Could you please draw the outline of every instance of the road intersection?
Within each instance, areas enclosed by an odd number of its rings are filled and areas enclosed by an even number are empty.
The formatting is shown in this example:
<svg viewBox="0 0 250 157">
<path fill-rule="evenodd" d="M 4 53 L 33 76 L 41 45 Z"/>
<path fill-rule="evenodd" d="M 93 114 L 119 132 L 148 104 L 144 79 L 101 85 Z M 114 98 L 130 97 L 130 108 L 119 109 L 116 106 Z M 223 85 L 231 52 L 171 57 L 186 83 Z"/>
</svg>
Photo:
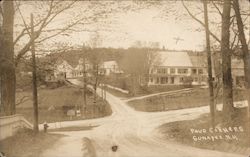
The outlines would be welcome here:
<svg viewBox="0 0 250 157">
<path fill-rule="evenodd" d="M 170 122 L 184 120 L 194 119 L 200 116 L 201 114 L 209 112 L 209 108 L 207 106 L 203 107 L 162 112 L 147 113 L 145 112 L 136 111 L 128 106 L 125 101 L 107 92 L 106 97 L 112 109 L 112 115 L 104 118 L 65 122 L 61 122 L 61 127 L 80 126 L 97 126 L 90 130 L 80 131 L 57 132 L 66 135 L 52 146 L 50 149 L 44 151 L 41 155 L 43 157 L 66 157 L 70 156 L 75 157 L 84 157 L 81 147 L 82 145 L 82 138 L 86 137 L 92 140 L 98 157 L 240 157 L 241 155 L 209 150 L 196 148 L 167 141 L 162 139 L 160 134 L 156 128 L 161 125 Z M 70 82 L 81 87 L 81 82 L 74 80 L 70 80 Z M 111 146 L 118 145 L 118 149 L 115 153 L 111 151 Z M 49 124 L 52 128 L 57 125 L 53 123 Z M 101 90 L 98 89 L 97 93 L 101 95 Z"/>
</svg>

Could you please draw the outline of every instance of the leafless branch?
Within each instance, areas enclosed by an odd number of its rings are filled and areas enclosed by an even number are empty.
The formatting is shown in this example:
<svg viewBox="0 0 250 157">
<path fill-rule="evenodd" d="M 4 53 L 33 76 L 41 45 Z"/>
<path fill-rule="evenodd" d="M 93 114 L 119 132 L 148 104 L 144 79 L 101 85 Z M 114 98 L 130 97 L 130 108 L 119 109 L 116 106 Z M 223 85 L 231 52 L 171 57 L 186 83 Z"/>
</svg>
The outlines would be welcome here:
<svg viewBox="0 0 250 157">
<path fill-rule="evenodd" d="M 183 0 L 181 1 L 183 6 L 184 6 L 185 9 L 192 18 L 199 23 L 204 27 L 205 27 L 205 24 L 200 20 L 193 15 L 190 11 L 185 4 Z M 213 33 L 209 30 L 209 33 L 216 41 L 220 43 L 220 39 Z"/>
<path fill-rule="evenodd" d="M 222 13 L 217 5 L 214 1 L 211 1 L 213 5 L 220 15 L 222 16 Z"/>
<path fill-rule="evenodd" d="M 40 27 L 39 28 L 36 32 L 36 36 L 34 37 L 34 41 L 35 40 L 39 37 L 42 32 L 43 29 L 57 16 L 65 10 L 70 8 L 76 1 L 74 1 L 64 7 L 58 11 L 53 13 L 53 10 L 55 7 L 59 2 L 55 2 L 55 4 L 53 3 L 54 1 L 52 0 L 49 5 L 49 9 L 47 15 L 37 23 L 41 23 Z M 32 42 L 31 38 L 28 42 L 17 54 L 15 62 L 16 66 L 23 55 L 30 50 L 30 47 Z M 27 30 L 29 29 L 26 24 L 26 28 Z M 19 38 L 20 40 L 20 37 Z"/>
<path fill-rule="evenodd" d="M 22 96 L 24 97 L 20 98 L 18 102 L 16 102 L 16 106 L 21 104 L 31 99 L 30 98 L 29 96 Z"/>
</svg>

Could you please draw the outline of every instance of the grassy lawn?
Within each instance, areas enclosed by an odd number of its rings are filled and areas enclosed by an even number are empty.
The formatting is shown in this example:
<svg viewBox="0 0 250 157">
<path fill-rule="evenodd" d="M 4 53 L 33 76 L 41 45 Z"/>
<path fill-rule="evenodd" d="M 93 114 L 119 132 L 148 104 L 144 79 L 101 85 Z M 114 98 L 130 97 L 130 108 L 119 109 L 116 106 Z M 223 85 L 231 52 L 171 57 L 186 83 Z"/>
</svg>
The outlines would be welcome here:
<svg viewBox="0 0 250 157">
<path fill-rule="evenodd" d="M 16 135 L 0 141 L 0 151 L 5 153 L 6 157 L 37 157 L 45 150 L 50 147 L 62 137 L 63 137 L 63 135 L 53 134 L 46 134 L 42 132 L 36 135 L 30 130 L 24 129 L 26 130 L 20 130 Z"/>
<path fill-rule="evenodd" d="M 210 118 L 208 114 L 205 114 L 198 118 L 199 119 L 173 122 L 169 123 L 163 125 L 158 128 L 162 134 L 164 139 L 170 141 L 184 144 L 195 147 L 222 151 L 234 153 L 238 153 L 242 154 L 249 155 L 250 147 L 248 143 L 249 138 L 248 138 L 246 129 L 246 125 L 238 123 L 234 125 L 223 125 L 220 123 L 221 117 L 217 116 L 217 123 L 216 128 L 225 128 L 229 131 L 227 133 L 226 130 L 222 130 L 222 132 L 217 129 L 217 133 L 215 130 L 213 132 L 209 130 L 213 128 L 210 127 Z M 229 127 L 234 128 L 230 131 Z M 214 137 L 214 140 L 211 139 Z"/>
<path fill-rule="evenodd" d="M 94 98 L 92 93 L 88 92 L 87 97 L 87 104 L 84 115 L 79 117 L 72 117 L 67 116 L 67 110 L 63 109 L 64 106 L 68 106 L 72 108 L 79 108 L 80 105 L 83 105 L 83 91 L 80 90 L 73 87 L 64 86 L 59 88 L 53 89 L 42 89 L 38 90 L 39 104 L 39 123 L 43 123 L 45 121 L 49 122 L 53 122 L 71 120 L 87 119 L 92 118 L 103 117 L 111 114 L 111 108 L 107 102 L 98 97 L 96 103 L 94 103 Z M 28 121 L 33 122 L 33 111 L 32 102 L 31 97 L 32 99 L 31 91 L 27 91 L 23 92 L 17 92 L 17 101 L 21 99 L 24 95 L 31 99 L 17 106 L 17 114 L 23 114 Z"/>
<path fill-rule="evenodd" d="M 136 110 L 149 112 L 162 111 L 172 110 L 188 108 L 203 106 L 209 105 L 209 94 L 208 89 L 195 88 L 192 92 L 186 93 L 181 93 L 173 95 L 161 95 L 133 101 L 128 102 L 130 106 L 136 109 Z M 242 91 L 238 90 L 234 92 L 235 100 L 236 101 L 244 100 L 244 98 L 246 94 Z M 216 99 L 216 103 L 220 103 L 222 102 L 222 98 L 223 97 L 219 96 Z"/>
</svg>

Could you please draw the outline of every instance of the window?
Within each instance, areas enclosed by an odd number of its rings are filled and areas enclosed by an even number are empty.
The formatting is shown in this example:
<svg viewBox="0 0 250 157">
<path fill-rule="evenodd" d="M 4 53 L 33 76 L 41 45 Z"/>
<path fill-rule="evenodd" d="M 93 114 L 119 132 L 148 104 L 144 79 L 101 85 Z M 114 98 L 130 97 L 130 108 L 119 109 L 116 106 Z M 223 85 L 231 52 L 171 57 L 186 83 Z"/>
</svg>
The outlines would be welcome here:
<svg viewBox="0 0 250 157">
<path fill-rule="evenodd" d="M 158 68 L 157 71 L 158 74 L 163 74 L 167 73 L 167 69 L 162 68 Z"/>
<path fill-rule="evenodd" d="M 171 77 L 171 84 L 174 84 L 174 77 Z"/>
<path fill-rule="evenodd" d="M 153 78 L 150 78 L 150 82 L 153 83 Z"/>
<path fill-rule="evenodd" d="M 170 69 L 170 74 L 175 74 L 175 69 L 173 68 Z"/>
<path fill-rule="evenodd" d="M 161 84 L 165 84 L 165 78 L 163 76 L 161 79 Z"/>
<path fill-rule="evenodd" d="M 167 75 L 168 71 L 168 68 L 165 68 L 165 72 Z"/>
<path fill-rule="evenodd" d="M 157 78 L 157 82 L 155 83 L 159 84 L 160 80 L 161 79 Z"/>
<path fill-rule="evenodd" d="M 194 79 L 194 82 L 198 82 L 198 78 L 196 76 Z"/>
<path fill-rule="evenodd" d="M 203 69 L 199 69 L 198 72 L 198 74 L 203 74 Z"/>
<path fill-rule="evenodd" d="M 192 69 L 192 74 L 197 74 L 197 69 Z"/>
<path fill-rule="evenodd" d="M 178 73 L 181 74 L 187 74 L 188 73 L 188 69 L 178 69 Z"/>
<path fill-rule="evenodd" d="M 168 82 L 168 77 L 164 78 L 166 79 L 166 85 Z"/>
<path fill-rule="evenodd" d="M 180 77 L 180 82 L 184 82 L 184 78 L 182 77 Z"/>
<path fill-rule="evenodd" d="M 157 72 L 158 74 L 161 73 L 161 69 L 157 69 Z"/>
</svg>

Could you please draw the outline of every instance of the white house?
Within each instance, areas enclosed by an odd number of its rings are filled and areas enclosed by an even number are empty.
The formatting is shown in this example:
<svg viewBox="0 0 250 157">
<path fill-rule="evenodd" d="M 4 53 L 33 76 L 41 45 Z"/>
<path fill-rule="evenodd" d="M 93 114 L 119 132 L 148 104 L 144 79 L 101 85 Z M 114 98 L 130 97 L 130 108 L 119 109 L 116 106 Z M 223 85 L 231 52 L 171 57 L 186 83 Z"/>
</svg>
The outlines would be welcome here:
<svg viewBox="0 0 250 157">
<path fill-rule="evenodd" d="M 74 77 L 81 77 L 83 76 L 84 68 L 85 68 L 85 71 L 90 71 L 88 70 L 92 69 L 92 64 L 87 60 L 83 61 L 85 60 L 82 58 L 80 58 L 77 65 L 76 66 L 72 71 L 73 78 Z M 85 64 L 85 67 L 84 66 Z"/>
<path fill-rule="evenodd" d="M 199 57 L 190 57 L 188 53 L 186 52 L 179 52 L 159 51 L 161 52 L 157 52 L 157 56 L 150 69 L 149 76 L 150 74 L 148 85 L 179 85 L 184 84 L 187 79 L 191 79 L 191 83 L 195 85 L 207 84 L 207 70 L 205 64 L 202 64 L 202 63 Z"/>
<path fill-rule="evenodd" d="M 106 75 L 107 76 L 111 74 L 122 74 L 123 72 L 119 67 L 117 62 L 115 61 L 105 61 L 107 62 L 103 62 L 99 67 L 101 76 L 102 75 Z"/>
<path fill-rule="evenodd" d="M 65 60 L 61 60 L 59 61 L 58 61 L 54 69 L 54 76 L 57 78 L 63 79 L 70 78 L 73 76 L 72 73 L 73 67 Z"/>
<path fill-rule="evenodd" d="M 92 66 L 89 61 L 86 60 L 85 63 L 84 61 L 81 57 L 78 61 L 78 64 L 75 64 L 75 67 L 68 63 L 69 62 L 63 59 L 58 60 L 56 64 L 53 69 L 48 70 L 46 77 L 47 82 L 48 81 L 52 81 L 63 80 L 68 78 L 72 78 L 83 77 L 84 68 L 84 64 L 85 64 L 85 69 L 87 72 L 92 68 Z M 86 74 L 89 75 L 88 73 Z"/>
<path fill-rule="evenodd" d="M 243 86 L 244 84 L 244 77 L 245 79 L 244 75 L 245 77 L 244 72 L 244 65 L 243 60 L 237 59 L 232 59 L 231 64 L 232 68 L 231 71 L 232 69 L 233 84 L 239 86 Z"/>
</svg>

